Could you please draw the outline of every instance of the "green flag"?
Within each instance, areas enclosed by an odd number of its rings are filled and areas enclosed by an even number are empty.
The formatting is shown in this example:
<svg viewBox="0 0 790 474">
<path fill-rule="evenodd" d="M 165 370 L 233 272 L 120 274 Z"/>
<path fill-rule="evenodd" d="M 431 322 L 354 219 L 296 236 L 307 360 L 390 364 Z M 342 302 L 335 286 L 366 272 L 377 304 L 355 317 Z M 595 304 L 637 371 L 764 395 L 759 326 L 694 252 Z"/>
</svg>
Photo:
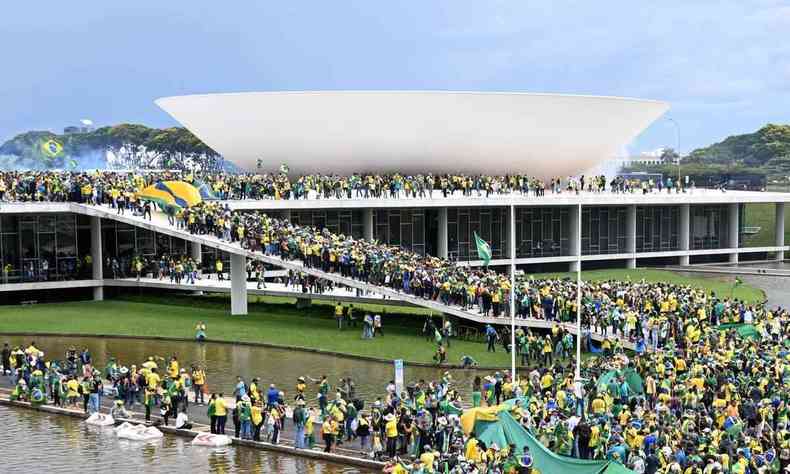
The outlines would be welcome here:
<svg viewBox="0 0 790 474">
<path fill-rule="evenodd" d="M 485 266 L 487 266 L 492 258 L 492 254 L 491 249 L 489 245 L 486 241 L 479 237 L 475 231 L 474 235 L 477 248 L 478 256 L 483 261 Z"/>
</svg>

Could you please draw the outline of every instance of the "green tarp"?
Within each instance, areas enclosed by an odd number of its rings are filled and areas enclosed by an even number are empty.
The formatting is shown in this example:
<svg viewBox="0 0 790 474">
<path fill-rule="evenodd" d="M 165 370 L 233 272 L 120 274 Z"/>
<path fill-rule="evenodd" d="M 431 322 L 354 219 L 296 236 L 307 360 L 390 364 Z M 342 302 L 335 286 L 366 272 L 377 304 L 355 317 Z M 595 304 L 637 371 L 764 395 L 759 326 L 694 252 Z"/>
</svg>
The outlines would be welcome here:
<svg viewBox="0 0 790 474">
<path fill-rule="evenodd" d="M 761 335 L 753 325 L 749 324 L 741 324 L 722 324 L 718 326 L 718 330 L 729 330 L 733 329 L 743 338 L 760 339 Z"/>
<path fill-rule="evenodd" d="M 616 462 L 609 462 L 604 470 L 599 474 L 634 474 L 634 471 L 627 468 L 621 464 Z"/>
<path fill-rule="evenodd" d="M 500 447 L 506 447 L 512 444 L 516 446 L 516 452 L 521 454 L 526 446 L 533 460 L 533 466 L 543 473 L 596 474 L 633 474 L 633 472 L 618 464 L 607 461 L 597 460 L 583 460 L 559 455 L 546 448 L 507 411 L 501 411 L 498 415 L 498 421 L 478 421 L 475 425 L 475 435 L 488 446 L 495 443 Z"/>
<path fill-rule="evenodd" d="M 629 387 L 631 394 L 636 395 L 642 395 L 644 392 L 644 387 L 643 380 L 634 368 L 627 368 L 622 370 L 611 370 L 600 376 L 596 383 L 596 386 L 599 391 L 606 391 L 610 382 L 611 382 L 621 376 L 624 378 Z"/>
</svg>

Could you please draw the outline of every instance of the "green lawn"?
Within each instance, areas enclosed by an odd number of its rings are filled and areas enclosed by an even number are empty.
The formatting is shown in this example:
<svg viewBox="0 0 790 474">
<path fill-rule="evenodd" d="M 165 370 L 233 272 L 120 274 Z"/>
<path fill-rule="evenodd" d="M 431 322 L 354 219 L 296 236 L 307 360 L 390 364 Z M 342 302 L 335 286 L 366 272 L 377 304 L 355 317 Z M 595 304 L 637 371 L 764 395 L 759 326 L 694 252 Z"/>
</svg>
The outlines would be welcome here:
<svg viewBox="0 0 790 474">
<path fill-rule="evenodd" d="M 206 321 L 209 339 L 269 343 L 292 347 L 315 348 L 349 354 L 390 359 L 402 358 L 411 362 L 431 362 L 435 346 L 418 335 L 422 318 L 387 313 L 383 320 L 384 337 L 367 340 L 360 339 L 361 329 L 338 331 L 333 320 L 331 307 L 318 305 L 304 310 L 296 310 L 293 305 L 262 304 L 250 304 L 248 316 L 228 316 L 228 303 L 224 297 L 139 297 L 129 300 L 109 300 L 101 302 L 75 302 L 35 305 L 31 307 L 10 306 L 0 307 L 0 332 L 30 332 L 151 336 L 193 338 L 196 321 Z M 494 354 L 486 353 L 484 343 L 454 340 L 448 352 L 448 362 L 458 364 L 463 354 L 472 355 L 482 366 L 509 366 L 509 356 L 501 350 Z"/>
<path fill-rule="evenodd" d="M 750 247 L 771 246 L 775 245 L 775 205 L 770 203 L 766 204 L 749 204 L 745 205 L 743 227 L 760 227 L 759 233 L 751 235 L 744 235 L 743 246 Z M 790 242 L 790 226 L 786 226 L 785 231 L 785 242 Z M 790 210 L 790 206 L 786 206 L 785 213 L 785 221 L 789 223 L 788 216 Z"/>
<path fill-rule="evenodd" d="M 582 279 L 599 281 L 604 280 L 628 280 L 636 281 L 644 279 L 649 282 L 669 282 L 682 285 L 690 285 L 714 291 L 718 295 L 728 296 L 733 288 L 734 277 L 730 276 L 716 277 L 691 277 L 664 270 L 644 268 L 636 269 L 613 269 L 582 271 Z M 747 301 L 758 302 L 764 300 L 764 294 L 760 289 L 747 284 L 743 284 L 734 289 L 733 296 Z M 563 277 L 576 278 L 576 273 L 548 273 L 544 274 L 535 274 L 536 278 L 549 276 L 554 277 Z"/>
<path fill-rule="evenodd" d="M 193 338 L 195 322 L 202 320 L 207 323 L 209 339 L 219 340 L 270 343 L 291 347 L 310 348 L 385 359 L 401 358 L 411 362 L 431 362 L 435 346 L 419 335 L 426 310 L 421 308 L 372 305 L 369 310 L 382 313 L 385 337 L 362 341 L 360 329 L 336 330 L 331 303 L 319 302 L 306 309 L 297 309 L 290 298 L 251 297 L 248 316 L 229 316 L 229 298 L 225 295 L 188 296 L 171 294 L 164 296 L 131 296 L 100 302 L 70 302 L 29 306 L 0 306 L 0 332 L 59 333 L 152 336 Z M 645 269 L 630 270 L 616 269 L 583 272 L 583 278 L 596 280 L 609 279 L 645 279 L 651 281 L 669 281 L 680 284 L 689 284 L 715 291 L 719 294 L 729 294 L 732 287 L 732 278 L 692 278 L 661 270 Z M 502 351 L 493 354 L 486 352 L 483 342 L 454 340 L 448 354 L 449 363 L 459 363 L 461 355 L 470 354 L 483 366 L 509 366 L 509 356 Z M 735 296 L 751 301 L 762 301 L 763 295 L 760 290 L 747 284 L 735 288 Z M 355 304 L 357 317 L 367 308 Z M 553 276 L 575 276 L 575 274 L 553 274 Z"/>
</svg>

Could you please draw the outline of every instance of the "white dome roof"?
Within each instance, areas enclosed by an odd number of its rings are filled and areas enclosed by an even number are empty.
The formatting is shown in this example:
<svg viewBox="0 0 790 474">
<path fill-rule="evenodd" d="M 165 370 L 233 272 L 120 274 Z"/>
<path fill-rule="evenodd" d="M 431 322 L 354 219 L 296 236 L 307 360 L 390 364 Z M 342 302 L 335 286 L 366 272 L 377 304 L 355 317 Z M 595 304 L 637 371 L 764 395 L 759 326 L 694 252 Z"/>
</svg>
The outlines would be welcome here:
<svg viewBox="0 0 790 474">
<path fill-rule="evenodd" d="M 346 174 L 357 172 L 455 172 L 496 174 L 519 173 L 545 177 L 577 174 L 617 155 L 621 148 L 668 110 L 668 103 L 658 101 L 611 97 L 521 93 L 389 91 L 327 91 L 323 92 L 260 92 L 196 95 L 161 98 L 156 103 L 226 159 L 249 171 L 255 171 L 259 158 L 265 170 L 275 170 L 284 162 L 296 174 L 319 172 Z"/>
</svg>

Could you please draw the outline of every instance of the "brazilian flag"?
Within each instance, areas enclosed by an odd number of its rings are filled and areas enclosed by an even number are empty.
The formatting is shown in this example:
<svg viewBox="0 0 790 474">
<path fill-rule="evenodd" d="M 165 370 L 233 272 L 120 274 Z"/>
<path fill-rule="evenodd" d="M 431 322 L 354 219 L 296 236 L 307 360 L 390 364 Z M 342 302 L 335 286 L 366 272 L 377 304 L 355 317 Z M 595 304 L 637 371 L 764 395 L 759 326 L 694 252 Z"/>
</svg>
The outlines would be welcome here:
<svg viewBox="0 0 790 474">
<path fill-rule="evenodd" d="M 51 138 L 41 143 L 41 150 L 44 155 L 50 158 L 55 158 L 61 155 L 63 151 L 63 145 L 55 139 Z"/>
</svg>

